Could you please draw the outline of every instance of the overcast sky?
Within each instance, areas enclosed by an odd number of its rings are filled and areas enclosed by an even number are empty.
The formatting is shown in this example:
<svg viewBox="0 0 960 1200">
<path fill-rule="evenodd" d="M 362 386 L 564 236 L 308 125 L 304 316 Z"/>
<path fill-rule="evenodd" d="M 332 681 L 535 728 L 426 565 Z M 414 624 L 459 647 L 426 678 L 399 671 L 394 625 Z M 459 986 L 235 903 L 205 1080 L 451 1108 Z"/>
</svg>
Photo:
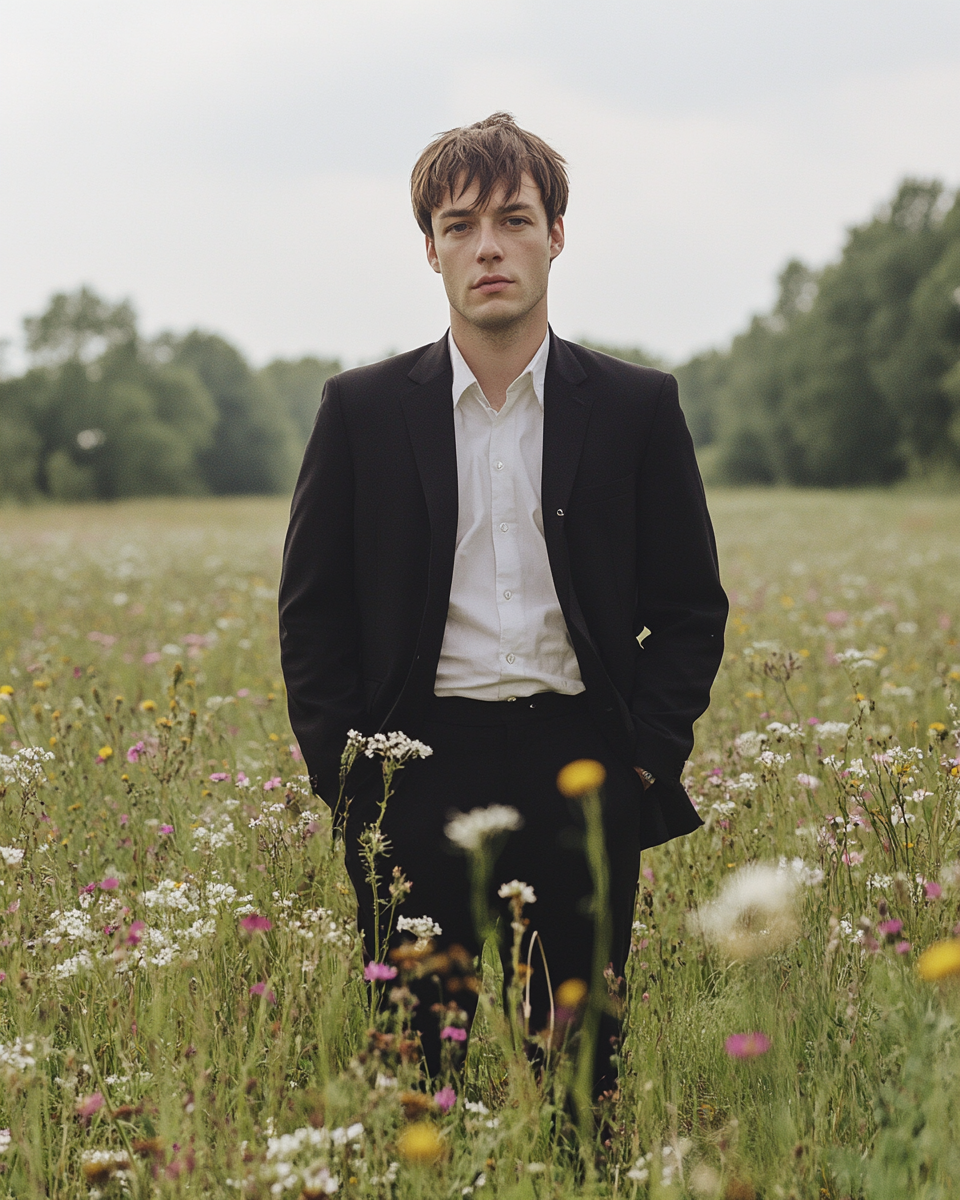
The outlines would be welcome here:
<svg viewBox="0 0 960 1200">
<path fill-rule="evenodd" d="M 419 150 L 438 131 L 506 109 L 568 157 L 572 184 L 565 250 L 552 271 L 551 320 L 560 335 L 643 346 L 674 361 L 727 339 L 773 300 L 776 274 L 791 255 L 819 265 L 838 253 L 846 227 L 868 217 L 906 174 L 960 182 L 960 5 L 956 0 L 492 0 L 466 5 L 443 0 L 0 0 L 0 335 L 19 341 L 21 317 L 41 310 L 50 293 L 88 283 L 110 298 L 132 297 L 147 332 L 199 326 L 223 332 L 256 361 L 313 352 L 354 362 L 435 340 L 447 324 L 442 284 L 427 266 L 406 193 L 409 170 Z"/>
</svg>

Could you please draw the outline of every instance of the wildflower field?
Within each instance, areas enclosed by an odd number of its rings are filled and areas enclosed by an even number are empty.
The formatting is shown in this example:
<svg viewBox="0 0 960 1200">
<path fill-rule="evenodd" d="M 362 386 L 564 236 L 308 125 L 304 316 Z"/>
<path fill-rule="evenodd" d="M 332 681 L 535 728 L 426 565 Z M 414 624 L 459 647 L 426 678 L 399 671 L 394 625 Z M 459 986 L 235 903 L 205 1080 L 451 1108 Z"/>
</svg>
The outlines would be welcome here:
<svg viewBox="0 0 960 1200">
<path fill-rule="evenodd" d="M 0 1197 L 508 1197 L 945 1198 L 960 1192 L 960 498 L 867 493 L 715 492 L 711 501 L 732 608 L 727 653 L 687 774 L 706 828 L 644 855 L 629 972 L 601 1001 L 627 1013 L 618 1091 L 586 1122 L 576 1102 L 577 1032 L 589 988 L 554 980 L 567 1030 L 530 1066 L 519 1044 L 522 971 L 509 972 L 503 1005 L 495 954 L 479 967 L 480 1026 L 466 1043 L 455 1011 L 448 1012 L 447 1071 L 427 1081 L 407 1032 L 407 975 L 442 968 L 412 943 L 408 957 L 366 965 L 356 938 L 353 897 L 325 805 L 309 794 L 287 721 L 278 658 L 275 597 L 287 505 L 273 500 L 131 502 L 113 506 L 0 511 Z M 537 904 L 516 880 L 506 894 L 526 920 L 513 961 L 525 960 Z M 396 907 L 416 936 L 419 910 L 412 894 Z"/>
</svg>

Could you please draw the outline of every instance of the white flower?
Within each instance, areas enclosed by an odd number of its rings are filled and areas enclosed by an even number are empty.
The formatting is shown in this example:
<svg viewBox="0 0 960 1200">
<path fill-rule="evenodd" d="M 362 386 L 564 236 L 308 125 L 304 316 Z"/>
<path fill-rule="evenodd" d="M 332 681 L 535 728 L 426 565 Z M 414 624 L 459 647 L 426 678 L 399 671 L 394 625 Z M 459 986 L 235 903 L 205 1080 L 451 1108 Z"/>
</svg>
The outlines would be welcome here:
<svg viewBox="0 0 960 1200">
<path fill-rule="evenodd" d="M 18 1037 L 11 1044 L 0 1044 L 0 1065 L 6 1073 L 22 1075 L 31 1072 L 36 1065 L 36 1061 L 41 1052 L 33 1038 L 22 1038 Z"/>
<path fill-rule="evenodd" d="M 799 881 L 795 870 L 753 863 L 742 868 L 724 882 L 717 897 L 693 913 L 693 922 L 705 938 L 733 958 L 744 959 L 771 952 L 792 941 L 798 932 L 795 911 L 795 894 Z"/>
<path fill-rule="evenodd" d="M 835 739 L 846 736 L 850 727 L 849 723 L 834 721 L 828 721 L 818 724 L 815 728 L 814 734 L 817 739 Z"/>
<path fill-rule="evenodd" d="M 445 828 L 446 837 L 456 845 L 467 851 L 478 851 L 485 841 L 502 833 L 514 831 L 522 827 L 523 819 L 520 813 L 513 807 L 496 804 L 485 808 L 474 808 L 468 813 L 455 812 L 449 819 Z"/>
<path fill-rule="evenodd" d="M 488 1115 L 490 1110 L 480 1101 L 474 1102 L 465 1099 L 464 1104 L 467 1111 L 483 1116 Z"/>
<path fill-rule="evenodd" d="M 499 897 L 508 899 L 519 898 L 522 905 L 531 904 L 537 900 L 533 887 L 516 879 L 508 883 L 503 883 L 498 890 Z"/>
<path fill-rule="evenodd" d="M 0 1129 L 0 1154 L 4 1154 L 10 1147 L 12 1143 L 12 1136 L 9 1128 Z"/>
<path fill-rule="evenodd" d="M 387 734 L 378 733 L 367 739 L 364 751 L 366 757 L 371 758 L 378 756 L 399 765 L 415 758 L 424 758 L 432 755 L 433 749 L 422 742 L 411 738 L 398 730 Z"/>
<path fill-rule="evenodd" d="M 0 754 L 0 773 L 7 784 L 16 783 L 25 788 L 38 783 L 46 777 L 43 763 L 54 760 L 54 753 L 27 746 L 17 750 L 13 756 Z"/>
<path fill-rule="evenodd" d="M 0 846 L 0 856 L 7 867 L 18 865 L 23 861 L 25 851 L 21 848 Z"/>
<path fill-rule="evenodd" d="M 775 721 L 770 723 L 766 726 L 767 731 L 775 736 L 777 740 L 803 740 L 805 732 L 801 726 L 795 723 L 787 724 Z"/>
<path fill-rule="evenodd" d="M 795 777 L 799 785 L 807 789 L 813 791 L 820 787 L 821 782 L 817 777 L 804 773 L 800 773 Z"/>
<path fill-rule="evenodd" d="M 763 744 L 768 740 L 766 734 L 753 730 L 749 730 L 742 733 L 735 738 L 733 744 L 736 751 L 743 757 L 755 758 L 763 748 Z"/>
<path fill-rule="evenodd" d="M 791 758 L 790 753 L 783 755 L 777 753 L 771 750 L 764 750 L 754 761 L 765 767 L 779 767 L 785 765 Z"/>
<path fill-rule="evenodd" d="M 737 780 L 729 782 L 728 787 L 731 790 L 742 790 L 750 792 L 756 791 L 759 785 L 758 781 L 752 773 L 745 772 L 740 774 Z"/>
<path fill-rule="evenodd" d="M 400 916 L 397 921 L 397 932 L 410 932 L 416 937 L 418 945 L 424 945 L 431 939 L 438 937 L 443 933 L 439 924 L 427 916 L 413 917 Z"/>
<path fill-rule="evenodd" d="M 851 648 L 836 655 L 837 660 L 842 663 L 850 665 L 855 668 L 868 667 L 872 668 L 877 666 L 876 659 L 879 653 L 875 650 L 869 650 L 863 651 Z"/>
</svg>

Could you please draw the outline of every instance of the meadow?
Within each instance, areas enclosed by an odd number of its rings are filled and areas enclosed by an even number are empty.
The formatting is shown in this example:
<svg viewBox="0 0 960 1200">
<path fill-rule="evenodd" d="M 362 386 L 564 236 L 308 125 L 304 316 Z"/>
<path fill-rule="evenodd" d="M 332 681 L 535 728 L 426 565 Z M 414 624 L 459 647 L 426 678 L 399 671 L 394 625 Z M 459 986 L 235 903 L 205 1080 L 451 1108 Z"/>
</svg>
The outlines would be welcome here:
<svg viewBox="0 0 960 1200">
<path fill-rule="evenodd" d="M 0 1197 L 78 1197 L 546 1197 L 928 1199 L 960 1195 L 960 497 L 888 493 L 715 491 L 710 498 L 731 605 L 726 657 L 686 775 L 706 827 L 644 855 L 628 977 L 617 998 L 627 1015 L 618 1094 L 603 1104 L 594 1135 L 584 1136 L 563 1098 L 571 1073 L 563 1054 L 540 1079 L 508 1045 L 512 1014 L 488 1005 L 485 1032 L 468 1043 L 491 1053 L 426 1082 L 404 1031 L 404 972 L 431 968 L 411 952 L 377 1011 L 355 932 L 353 899 L 325 806 L 309 793 L 287 720 L 278 659 L 275 598 L 287 504 L 279 500 L 161 501 L 0 511 Z"/>
</svg>

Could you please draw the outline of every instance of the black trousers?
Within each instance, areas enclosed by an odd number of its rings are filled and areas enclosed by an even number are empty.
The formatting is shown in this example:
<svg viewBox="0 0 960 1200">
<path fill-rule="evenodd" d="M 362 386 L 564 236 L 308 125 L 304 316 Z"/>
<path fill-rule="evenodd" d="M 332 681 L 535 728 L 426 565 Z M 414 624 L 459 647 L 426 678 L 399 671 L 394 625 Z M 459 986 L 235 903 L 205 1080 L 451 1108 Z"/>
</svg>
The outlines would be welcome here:
<svg viewBox="0 0 960 1200">
<path fill-rule="evenodd" d="M 500 913 L 501 947 L 507 951 L 511 940 L 509 904 L 495 896 L 500 883 L 518 879 L 532 886 L 538 899 L 524 911 L 542 941 L 554 990 L 566 979 L 591 980 L 594 918 L 587 909 L 593 890 L 582 839 L 583 821 L 579 802 L 562 797 L 556 786 L 557 774 L 564 765 L 579 758 L 596 759 L 605 765 L 604 819 L 611 885 L 612 966 L 622 976 L 628 952 L 639 870 L 642 784 L 631 766 L 615 756 L 588 712 L 585 692 L 574 697 L 548 692 L 512 701 L 490 702 L 461 698 L 437 698 L 421 738 L 434 749 L 431 757 L 413 762 L 398 771 L 382 827 L 393 846 L 380 874 L 385 880 L 397 864 L 414 886 L 399 910 L 400 915 L 432 917 L 441 927 L 440 947 L 460 944 L 471 956 L 480 952 L 471 914 L 469 873 L 463 853 L 450 845 L 443 830 L 451 812 L 499 804 L 514 806 L 523 817 L 523 828 L 510 834 L 493 870 L 490 904 Z M 358 896 L 359 922 L 368 950 L 373 944 L 373 907 L 356 846 L 357 834 L 375 817 L 382 784 L 368 766 L 361 769 L 346 828 L 346 864 Z M 531 998 L 531 1029 L 545 1028 L 550 1003 L 539 953 L 535 953 Z M 429 1065 L 435 1071 L 439 1056 L 436 1018 L 422 1002 L 417 1019 Z M 463 1008 L 472 1008 L 470 992 L 462 991 L 455 996 Z"/>
</svg>

